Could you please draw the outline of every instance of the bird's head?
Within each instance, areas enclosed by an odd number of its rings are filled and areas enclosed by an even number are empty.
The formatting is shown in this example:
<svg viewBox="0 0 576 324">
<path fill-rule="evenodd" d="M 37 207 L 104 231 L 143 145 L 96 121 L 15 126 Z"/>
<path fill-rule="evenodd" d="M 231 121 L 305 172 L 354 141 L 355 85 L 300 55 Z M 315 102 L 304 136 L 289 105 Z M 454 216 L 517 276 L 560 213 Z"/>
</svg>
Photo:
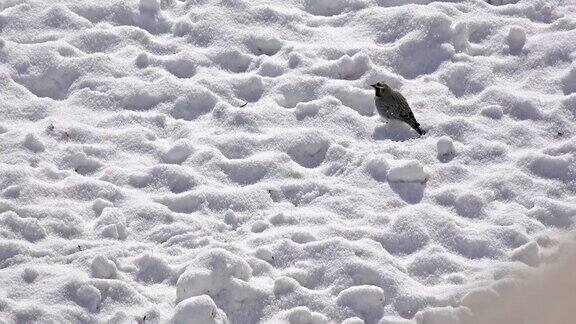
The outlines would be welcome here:
<svg viewBox="0 0 576 324">
<path fill-rule="evenodd" d="M 374 88 L 376 93 L 376 96 L 382 96 L 383 94 L 383 93 L 391 91 L 391 88 L 384 82 L 382 81 L 375 84 L 369 85 Z"/>
</svg>

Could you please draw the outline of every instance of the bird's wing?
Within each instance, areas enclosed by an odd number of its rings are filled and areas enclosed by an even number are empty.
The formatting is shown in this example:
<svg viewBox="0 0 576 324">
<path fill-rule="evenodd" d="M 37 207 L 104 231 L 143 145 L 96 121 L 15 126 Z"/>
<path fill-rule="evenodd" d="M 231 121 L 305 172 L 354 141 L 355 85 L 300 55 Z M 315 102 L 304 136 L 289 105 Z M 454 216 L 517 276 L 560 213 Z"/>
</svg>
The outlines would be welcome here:
<svg viewBox="0 0 576 324">
<path fill-rule="evenodd" d="M 416 120 L 414 115 L 407 101 L 399 92 L 393 91 L 392 96 L 396 105 L 397 114 L 398 118 L 405 122 L 409 124 L 418 126 L 420 124 Z"/>
</svg>

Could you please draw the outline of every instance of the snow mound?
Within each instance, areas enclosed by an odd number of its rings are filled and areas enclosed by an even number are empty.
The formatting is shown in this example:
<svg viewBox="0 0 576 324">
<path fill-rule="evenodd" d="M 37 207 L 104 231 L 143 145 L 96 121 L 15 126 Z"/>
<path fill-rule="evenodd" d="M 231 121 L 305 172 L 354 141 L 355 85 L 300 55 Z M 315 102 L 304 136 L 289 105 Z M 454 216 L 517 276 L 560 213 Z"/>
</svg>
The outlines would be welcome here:
<svg viewBox="0 0 576 324">
<path fill-rule="evenodd" d="M 447 323 L 467 316 L 455 303 L 479 286 L 487 286 L 511 272 L 542 265 L 559 246 L 559 237 L 576 226 L 576 64 L 575 10 L 569 1 L 313 0 L 100 0 L 0 0 L 0 323 L 54 322 L 127 323 L 209 322 L 224 323 Z M 383 121 L 375 112 L 373 84 L 381 80 L 403 95 L 428 135 L 421 137 L 403 121 Z M 482 303 L 471 294 L 467 301 Z"/>
<path fill-rule="evenodd" d="M 139 10 L 142 12 L 148 12 L 155 15 L 156 14 L 160 11 L 160 4 L 158 0 L 140 0 L 139 3 Z"/>
<path fill-rule="evenodd" d="M 481 111 L 481 114 L 487 117 L 494 119 L 500 119 L 503 115 L 503 111 L 501 106 L 495 105 L 485 106 Z"/>
<path fill-rule="evenodd" d="M 389 169 L 389 165 L 384 156 L 374 156 L 369 159 L 367 163 L 367 167 L 368 171 L 373 178 L 379 181 L 385 180 Z"/>
<path fill-rule="evenodd" d="M 137 274 L 137 279 L 144 282 L 151 283 L 159 283 L 168 280 L 172 279 L 175 273 L 170 267 L 164 259 L 153 255 L 145 254 L 136 260 Z"/>
<path fill-rule="evenodd" d="M 323 314 L 311 311 L 308 307 L 303 306 L 299 306 L 288 310 L 280 314 L 272 321 L 268 322 L 270 324 L 274 323 L 297 324 L 308 324 L 312 323 L 325 324 L 329 323 L 329 320 Z"/>
<path fill-rule="evenodd" d="M 177 284 L 177 300 L 182 300 L 191 297 L 207 293 L 217 295 L 221 290 L 225 288 L 227 283 L 235 278 L 243 281 L 247 281 L 251 278 L 252 270 L 247 262 L 231 253 L 223 250 L 212 250 L 198 256 L 194 264 L 198 266 L 203 266 L 202 268 L 190 267 L 180 275 Z"/>
<path fill-rule="evenodd" d="M 45 150 L 45 146 L 44 145 L 37 137 L 32 134 L 27 134 L 24 140 L 24 146 L 30 150 L 34 152 L 41 152 Z"/>
<path fill-rule="evenodd" d="M 451 159 L 455 154 L 456 150 L 453 142 L 451 138 L 447 136 L 443 136 L 438 139 L 437 144 L 437 153 L 438 159 L 442 161 L 443 160 Z"/>
<path fill-rule="evenodd" d="M 289 293 L 293 291 L 298 288 L 299 284 L 298 281 L 292 278 L 288 277 L 280 277 L 274 281 L 274 292 L 277 296 L 278 295 Z M 270 255 L 270 257 L 266 257 L 267 261 L 271 261 L 273 260 Z"/>
<path fill-rule="evenodd" d="M 45 238 L 47 234 L 45 229 L 42 225 L 38 219 L 32 218 L 22 218 L 12 211 L 10 211 L 0 214 L 0 224 L 3 224 L 7 229 L 11 229 L 14 233 L 18 233 L 22 237 L 28 241 L 35 242 L 41 240 Z"/>
<path fill-rule="evenodd" d="M 80 305 L 85 307 L 91 311 L 96 311 L 100 305 L 102 297 L 100 290 L 93 286 L 88 284 L 84 284 L 77 289 L 75 293 L 76 302 Z"/>
<path fill-rule="evenodd" d="M 364 324 L 365 322 L 361 319 L 357 317 L 351 317 L 353 318 L 349 318 L 343 321 L 341 324 Z"/>
<path fill-rule="evenodd" d="M 394 182 L 414 182 L 423 183 L 428 180 L 428 174 L 424 171 L 424 167 L 420 162 L 416 161 L 409 161 L 400 165 L 391 167 L 388 173 L 388 180 Z"/>
<path fill-rule="evenodd" d="M 281 49 L 282 45 L 282 41 L 276 37 L 272 35 L 266 34 L 260 34 L 258 35 L 253 35 L 248 39 L 247 44 L 253 53 L 257 55 L 264 54 L 270 56 L 274 55 Z"/>
<path fill-rule="evenodd" d="M 213 300 L 208 295 L 202 295 L 195 297 L 191 297 L 181 302 L 176 306 L 174 315 L 172 320 L 174 324 L 225 324 L 229 323 L 226 315 L 222 310 L 218 309 Z"/>
<path fill-rule="evenodd" d="M 537 242 L 533 241 L 519 247 L 512 252 L 511 256 L 510 256 L 512 260 L 516 260 L 524 263 L 530 266 L 537 266 L 540 262 L 541 257 L 540 253 L 540 249 Z"/>
<path fill-rule="evenodd" d="M 199 88 L 189 92 L 184 96 L 177 99 L 174 104 L 174 108 L 172 109 L 171 114 L 174 118 L 189 121 L 193 120 L 211 111 L 216 104 L 217 100 L 209 91 Z"/>
<path fill-rule="evenodd" d="M 563 86 L 563 90 L 564 94 L 568 95 L 576 92 L 576 65 L 573 65 L 569 71 L 565 75 L 562 79 Z"/>
<path fill-rule="evenodd" d="M 348 288 L 340 292 L 337 297 L 337 304 L 344 306 L 349 307 L 366 318 L 370 319 L 374 319 L 378 318 L 382 315 L 385 304 L 385 298 L 383 290 L 380 287 L 364 285 L 362 286 L 356 286 Z"/>
<path fill-rule="evenodd" d="M 415 319 L 417 324 L 455 324 L 464 323 L 470 320 L 471 316 L 471 312 L 465 307 L 460 307 L 456 308 L 449 306 L 445 307 L 439 308 L 434 308 L 428 309 L 417 314 Z"/>
<path fill-rule="evenodd" d="M 510 28 L 510 29 L 507 36 L 507 42 L 511 53 L 520 53 L 523 48 L 525 44 L 526 40 L 526 34 L 523 28 L 516 26 L 514 26 Z"/>
<path fill-rule="evenodd" d="M 312 0 L 306 0 L 304 3 L 304 7 L 306 11 L 312 14 L 322 16 L 330 16 L 337 15 L 343 13 L 347 9 L 358 9 L 364 7 L 365 5 L 362 1 L 350 0 L 336 0 L 332 1 L 328 0 L 320 0 L 316 1 Z"/>
<path fill-rule="evenodd" d="M 108 279 L 112 278 L 116 275 L 117 271 L 116 264 L 112 261 L 106 258 L 105 256 L 99 255 L 92 260 L 91 267 L 92 276 L 96 278 Z"/>
</svg>

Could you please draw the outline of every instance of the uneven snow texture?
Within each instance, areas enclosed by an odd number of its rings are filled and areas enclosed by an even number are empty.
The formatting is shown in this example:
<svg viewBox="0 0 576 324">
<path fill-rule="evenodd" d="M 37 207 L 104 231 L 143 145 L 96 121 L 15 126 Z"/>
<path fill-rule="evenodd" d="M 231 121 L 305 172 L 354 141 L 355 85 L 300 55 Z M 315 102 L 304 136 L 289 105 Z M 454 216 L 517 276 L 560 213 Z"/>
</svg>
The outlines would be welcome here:
<svg viewBox="0 0 576 324">
<path fill-rule="evenodd" d="M 505 277 L 510 271 L 540 265 L 543 255 L 556 248 L 559 235 L 574 228 L 576 205 L 576 4 L 572 1 L 550 0 L 436 2 L 424 0 L 61 0 L 3 0 L 0 9 L 0 322 L 203 323 L 452 323 L 460 299 L 475 288 Z M 421 138 L 406 124 L 382 121 L 374 112 L 372 83 L 383 80 L 404 94 L 427 134 Z"/>
</svg>

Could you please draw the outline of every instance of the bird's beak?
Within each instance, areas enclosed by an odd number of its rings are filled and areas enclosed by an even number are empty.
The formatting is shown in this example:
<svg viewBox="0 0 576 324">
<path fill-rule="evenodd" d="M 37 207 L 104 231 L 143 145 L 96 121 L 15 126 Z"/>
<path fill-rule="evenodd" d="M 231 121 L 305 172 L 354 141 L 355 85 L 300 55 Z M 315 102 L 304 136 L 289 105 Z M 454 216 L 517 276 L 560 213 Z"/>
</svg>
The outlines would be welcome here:
<svg viewBox="0 0 576 324">
<path fill-rule="evenodd" d="M 373 84 L 369 86 L 376 88 L 376 85 L 375 84 Z"/>
</svg>

